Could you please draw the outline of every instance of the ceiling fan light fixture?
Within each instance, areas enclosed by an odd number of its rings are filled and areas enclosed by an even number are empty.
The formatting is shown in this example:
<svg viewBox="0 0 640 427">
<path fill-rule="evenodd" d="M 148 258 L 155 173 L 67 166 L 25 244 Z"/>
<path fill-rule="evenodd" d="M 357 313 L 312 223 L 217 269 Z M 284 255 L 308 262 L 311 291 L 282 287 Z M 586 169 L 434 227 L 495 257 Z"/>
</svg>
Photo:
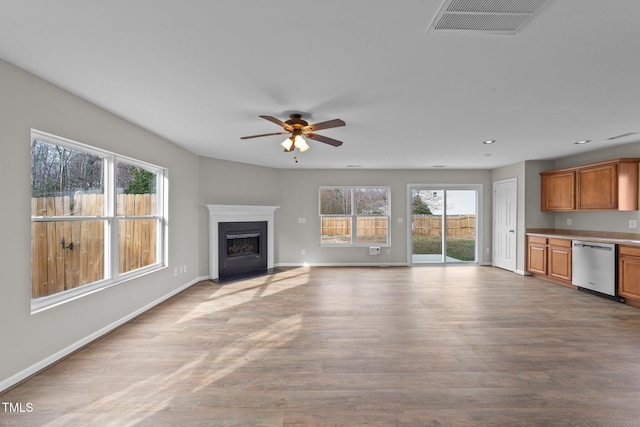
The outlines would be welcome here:
<svg viewBox="0 0 640 427">
<path fill-rule="evenodd" d="M 292 151 L 294 148 L 295 142 L 293 137 L 289 137 L 291 138 L 288 138 L 281 143 L 281 146 L 284 147 L 285 151 Z"/>
<path fill-rule="evenodd" d="M 289 134 L 290 136 L 280 144 L 286 152 L 290 152 L 297 148 L 302 152 L 307 151 L 310 147 L 302 136 L 336 147 L 342 146 L 343 142 L 338 140 L 317 134 L 315 131 L 320 130 L 338 127 L 347 125 L 342 119 L 335 119 L 309 125 L 308 122 L 302 119 L 302 114 L 290 114 L 290 119 L 284 122 L 274 117 L 266 115 L 258 116 L 282 127 L 285 131 L 270 133 L 246 136 L 241 137 L 242 140 L 275 135 L 282 135 Z"/>
<path fill-rule="evenodd" d="M 310 147 L 303 138 L 299 135 L 298 134 L 295 138 L 294 143 L 295 147 L 299 149 L 302 153 L 303 152 L 307 151 Z"/>
</svg>

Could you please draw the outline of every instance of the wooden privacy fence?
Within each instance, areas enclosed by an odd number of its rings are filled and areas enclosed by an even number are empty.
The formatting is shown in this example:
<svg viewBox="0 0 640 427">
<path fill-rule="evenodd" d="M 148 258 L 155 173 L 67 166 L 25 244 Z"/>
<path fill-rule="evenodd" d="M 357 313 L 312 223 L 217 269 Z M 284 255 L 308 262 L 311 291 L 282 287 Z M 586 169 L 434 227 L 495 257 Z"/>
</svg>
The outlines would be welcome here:
<svg viewBox="0 0 640 427">
<path fill-rule="evenodd" d="M 32 222 L 31 238 L 32 282 L 32 297 L 42 297 L 104 279 L 104 260 L 105 220 L 101 219 L 66 220 Z M 119 219 L 119 272 L 124 273 L 156 262 L 156 241 L 157 219 Z M 31 210 L 33 216 L 53 216 L 58 217 L 91 216 L 102 215 L 104 203 L 104 196 L 99 194 L 86 194 L 78 193 L 74 196 L 48 197 L 31 198 Z M 117 211 L 119 215 L 152 215 L 156 213 L 156 194 L 122 194 L 117 197 Z"/>
<path fill-rule="evenodd" d="M 466 238 L 473 238 L 476 233 L 476 219 L 475 215 L 451 215 L 446 217 L 447 234 L 449 237 Z M 442 223 L 443 217 L 439 215 L 413 215 L 413 234 L 424 236 L 442 236 Z"/>
<path fill-rule="evenodd" d="M 466 238 L 471 238 L 475 237 L 476 231 L 476 215 L 451 215 L 446 217 L 447 224 L 447 233 L 449 237 Z M 442 236 L 442 223 L 443 217 L 438 215 L 413 215 L 413 234 L 424 236 Z M 323 236 L 351 236 L 351 217 L 322 217 L 321 225 Z M 387 217 L 362 217 L 357 219 L 357 227 L 359 236 L 386 236 L 387 230 Z"/>
<path fill-rule="evenodd" d="M 386 236 L 387 232 L 387 217 L 361 217 L 357 219 L 357 228 L 359 236 Z M 321 232 L 323 236 L 331 235 L 346 236 L 351 236 L 351 217 L 322 217 L 321 226 L 322 228 Z"/>
</svg>

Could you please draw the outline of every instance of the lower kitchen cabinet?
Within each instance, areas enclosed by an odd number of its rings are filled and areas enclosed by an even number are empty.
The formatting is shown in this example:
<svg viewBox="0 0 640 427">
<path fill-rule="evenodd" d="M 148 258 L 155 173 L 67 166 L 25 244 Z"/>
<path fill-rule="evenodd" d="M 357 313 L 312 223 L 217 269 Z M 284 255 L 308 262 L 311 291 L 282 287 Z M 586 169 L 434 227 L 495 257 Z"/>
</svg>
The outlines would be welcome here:
<svg viewBox="0 0 640 427">
<path fill-rule="evenodd" d="M 567 239 L 556 239 L 548 238 L 548 275 L 557 279 L 572 282 L 572 241 Z"/>
<path fill-rule="evenodd" d="M 528 239 L 527 256 L 527 270 L 530 272 L 545 275 L 547 274 L 547 238 L 534 236 L 530 236 Z"/>
<path fill-rule="evenodd" d="M 571 283 L 572 277 L 572 240 L 560 238 L 549 238 L 538 236 L 528 236 L 527 245 L 527 271 L 537 277 L 567 286 L 574 287 Z"/>
<path fill-rule="evenodd" d="M 636 246 L 631 246 L 619 245 L 618 248 L 618 294 L 626 299 L 634 305 L 640 304 L 640 247 Z"/>
</svg>

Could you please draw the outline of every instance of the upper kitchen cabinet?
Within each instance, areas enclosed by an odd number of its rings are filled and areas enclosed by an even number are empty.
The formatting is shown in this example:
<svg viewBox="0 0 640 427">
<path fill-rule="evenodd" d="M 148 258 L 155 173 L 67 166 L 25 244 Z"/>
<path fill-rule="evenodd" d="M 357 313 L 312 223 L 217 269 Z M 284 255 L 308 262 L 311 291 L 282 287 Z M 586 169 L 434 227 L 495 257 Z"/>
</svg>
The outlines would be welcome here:
<svg viewBox="0 0 640 427">
<path fill-rule="evenodd" d="M 575 200 L 575 190 L 576 186 L 575 177 L 575 171 L 561 171 L 555 172 L 541 172 L 541 186 L 542 202 L 541 207 L 542 211 L 568 211 L 576 209 Z"/>
<path fill-rule="evenodd" d="M 638 210 L 638 166 L 640 159 L 634 158 L 625 158 L 606 161 L 575 167 L 543 172 L 541 174 L 542 197 L 541 206 L 542 211 L 597 211 L 612 210 L 627 211 Z"/>
</svg>

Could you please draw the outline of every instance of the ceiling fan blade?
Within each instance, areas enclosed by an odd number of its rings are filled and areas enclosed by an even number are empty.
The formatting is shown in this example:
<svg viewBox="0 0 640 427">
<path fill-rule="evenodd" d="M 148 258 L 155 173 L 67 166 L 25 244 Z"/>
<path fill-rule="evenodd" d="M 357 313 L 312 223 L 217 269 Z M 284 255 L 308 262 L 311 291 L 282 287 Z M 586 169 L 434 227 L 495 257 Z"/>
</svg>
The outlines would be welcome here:
<svg viewBox="0 0 640 427">
<path fill-rule="evenodd" d="M 290 125 L 274 117 L 266 115 L 260 115 L 259 117 L 272 122 L 282 127 L 286 130 L 288 131 L 292 131 L 294 129 Z"/>
<path fill-rule="evenodd" d="M 271 133 L 255 135 L 241 137 L 240 139 L 248 139 L 262 137 L 266 136 L 279 135 L 289 134 L 289 132 L 277 132 L 275 133 Z"/>
<path fill-rule="evenodd" d="M 331 120 L 314 124 L 304 127 L 303 130 L 313 132 L 319 130 L 337 127 L 344 126 L 347 124 L 342 120 L 338 119 Z"/>
<path fill-rule="evenodd" d="M 311 133 L 310 133 L 303 135 L 311 139 L 318 141 L 337 147 L 341 146 L 344 142 L 327 137 L 324 136 Z"/>
</svg>

